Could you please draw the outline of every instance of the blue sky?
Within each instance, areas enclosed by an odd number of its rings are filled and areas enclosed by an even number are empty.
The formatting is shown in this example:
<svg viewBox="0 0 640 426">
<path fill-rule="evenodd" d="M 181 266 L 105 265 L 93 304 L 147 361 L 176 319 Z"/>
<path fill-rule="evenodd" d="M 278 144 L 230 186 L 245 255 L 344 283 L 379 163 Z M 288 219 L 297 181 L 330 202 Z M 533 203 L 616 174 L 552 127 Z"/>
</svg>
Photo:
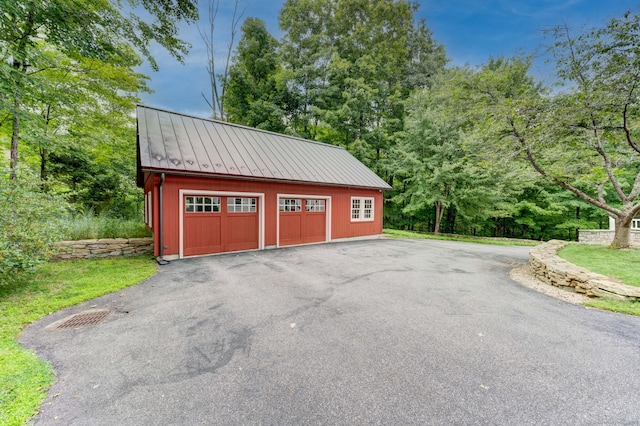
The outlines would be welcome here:
<svg viewBox="0 0 640 426">
<path fill-rule="evenodd" d="M 544 29 L 564 23 L 577 30 L 585 27 L 602 26 L 609 18 L 621 16 L 627 9 L 637 13 L 640 9 L 639 0 L 419 0 L 420 7 L 416 16 L 425 20 L 435 39 L 444 46 L 452 65 L 482 65 L 491 56 L 512 56 L 520 53 L 533 54 L 540 51 L 546 41 L 543 33 Z M 146 65 L 140 70 L 151 78 L 149 85 L 155 93 L 143 95 L 142 100 L 144 104 L 199 116 L 210 116 L 210 111 L 201 94 L 210 91 L 206 69 L 206 57 L 197 26 L 182 26 L 180 36 L 193 45 L 184 65 L 180 64 L 160 49 L 153 50 L 160 67 L 160 72 L 152 72 Z M 271 33 L 278 39 L 282 33 L 278 26 L 278 14 L 284 0 L 243 0 L 247 9 L 245 15 L 262 19 Z M 219 38 L 217 44 L 217 55 L 224 56 L 228 43 L 230 18 L 234 0 L 221 0 L 216 33 Z M 541 58 L 534 62 L 532 72 L 542 79 L 551 80 L 553 69 Z M 201 18 L 201 28 L 207 28 L 207 5 L 209 0 L 200 0 Z"/>
</svg>

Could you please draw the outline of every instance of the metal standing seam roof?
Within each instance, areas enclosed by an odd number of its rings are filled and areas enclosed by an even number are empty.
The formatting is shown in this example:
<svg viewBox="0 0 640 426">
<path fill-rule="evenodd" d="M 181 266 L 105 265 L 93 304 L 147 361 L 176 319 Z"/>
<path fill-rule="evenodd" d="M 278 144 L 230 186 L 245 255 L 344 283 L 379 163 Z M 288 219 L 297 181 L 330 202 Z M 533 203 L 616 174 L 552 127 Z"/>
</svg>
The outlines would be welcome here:
<svg viewBox="0 0 640 426">
<path fill-rule="evenodd" d="M 206 119 L 150 107 L 138 105 L 137 110 L 138 134 L 138 157 L 139 171 L 162 171 L 182 173 L 243 178 L 254 180 L 268 180 L 380 189 L 392 189 L 387 183 L 343 148 L 323 143 L 275 133 L 210 119 Z"/>
</svg>

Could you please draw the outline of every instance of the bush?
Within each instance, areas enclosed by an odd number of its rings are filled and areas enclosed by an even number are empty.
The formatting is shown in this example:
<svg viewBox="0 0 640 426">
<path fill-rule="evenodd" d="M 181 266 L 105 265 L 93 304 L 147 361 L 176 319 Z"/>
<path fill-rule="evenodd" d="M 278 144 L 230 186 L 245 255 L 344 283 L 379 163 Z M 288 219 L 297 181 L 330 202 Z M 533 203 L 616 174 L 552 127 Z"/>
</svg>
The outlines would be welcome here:
<svg viewBox="0 0 640 426">
<path fill-rule="evenodd" d="M 48 260 L 55 252 L 54 243 L 60 239 L 60 224 L 59 219 L 65 215 L 67 204 L 63 198 L 54 194 L 42 193 L 39 179 L 25 171 L 20 171 L 16 180 L 10 179 L 8 171 L 0 168 L 0 285 L 8 285 L 21 274 L 32 269 L 37 265 Z"/>
<path fill-rule="evenodd" d="M 63 240 L 75 240 L 105 238 L 128 238 L 149 237 L 151 233 L 142 220 L 127 219 L 116 217 L 111 217 L 105 214 L 95 215 L 92 209 L 87 209 L 84 213 L 65 216 L 61 224 L 62 236 Z"/>
</svg>

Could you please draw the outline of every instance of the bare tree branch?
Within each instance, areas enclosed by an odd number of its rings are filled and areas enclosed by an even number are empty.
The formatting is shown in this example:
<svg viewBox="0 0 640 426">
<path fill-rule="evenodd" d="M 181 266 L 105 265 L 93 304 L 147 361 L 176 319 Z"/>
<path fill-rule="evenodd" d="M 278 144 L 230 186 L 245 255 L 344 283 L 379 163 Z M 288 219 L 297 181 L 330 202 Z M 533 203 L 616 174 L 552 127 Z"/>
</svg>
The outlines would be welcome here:
<svg viewBox="0 0 640 426">
<path fill-rule="evenodd" d="M 640 153 L 640 147 L 632 138 L 630 130 L 628 124 L 628 112 L 629 102 L 627 102 L 624 107 L 623 114 L 623 128 L 627 142 L 631 148 L 635 150 L 636 152 Z M 634 86 L 635 88 L 635 83 Z"/>
<path fill-rule="evenodd" d="M 593 129 L 596 135 L 596 142 L 595 149 L 600 155 L 603 159 L 605 164 L 605 169 L 607 173 L 608 178 L 621 201 L 626 202 L 628 201 L 628 197 L 624 192 L 620 184 L 613 171 L 613 166 L 610 158 L 605 149 L 603 148 L 601 140 L 597 136 L 597 130 Z"/>
<path fill-rule="evenodd" d="M 215 72 L 215 45 L 214 41 L 215 29 L 215 21 L 217 16 L 219 5 L 219 0 L 209 0 L 208 9 L 208 19 L 209 23 L 208 34 L 201 30 L 197 24 L 198 31 L 204 43 L 207 57 L 207 64 L 206 68 L 209 76 L 211 94 L 210 92 L 210 100 L 202 92 L 201 94 L 211 109 L 213 118 L 218 118 L 217 109 L 218 90 Z"/>
<path fill-rule="evenodd" d="M 634 185 L 633 183 L 632 189 L 628 197 L 628 201 L 630 202 L 634 202 L 640 195 L 640 173 L 639 171 L 634 180 Z"/>
<path fill-rule="evenodd" d="M 535 158 L 531 150 L 527 145 L 526 138 L 520 133 L 515 125 L 514 121 L 510 118 L 509 122 L 512 131 L 512 135 L 519 143 L 523 149 L 527 160 L 540 175 L 550 180 L 576 195 L 585 201 L 610 213 L 616 216 L 620 215 L 622 212 L 618 209 L 616 209 L 601 201 L 590 196 L 584 192 L 561 179 L 546 172 L 540 165 Z"/>
<path fill-rule="evenodd" d="M 601 203 L 605 204 L 606 202 L 604 198 L 604 187 L 608 181 L 609 180 L 605 180 L 598 184 L 598 185 L 597 189 L 598 199 Z"/>
<path fill-rule="evenodd" d="M 208 31 L 205 32 L 198 27 L 199 33 L 204 43 L 207 56 L 207 72 L 209 75 L 211 93 L 209 100 L 202 92 L 201 94 L 212 111 L 213 117 L 226 121 L 226 115 L 224 105 L 224 100 L 233 48 L 239 25 L 247 9 L 246 5 L 240 10 L 242 0 L 235 0 L 232 16 L 231 25 L 231 37 L 227 48 L 225 61 L 222 64 L 222 74 L 216 73 L 215 42 L 215 35 L 216 21 L 220 4 L 220 0 L 209 0 L 208 9 L 208 18 L 209 24 Z"/>
</svg>

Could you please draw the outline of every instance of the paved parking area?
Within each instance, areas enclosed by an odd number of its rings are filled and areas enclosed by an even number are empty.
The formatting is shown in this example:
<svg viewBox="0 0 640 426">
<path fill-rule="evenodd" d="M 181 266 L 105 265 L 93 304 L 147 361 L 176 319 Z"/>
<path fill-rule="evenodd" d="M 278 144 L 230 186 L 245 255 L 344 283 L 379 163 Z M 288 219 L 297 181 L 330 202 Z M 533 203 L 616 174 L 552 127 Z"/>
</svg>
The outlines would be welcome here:
<svg viewBox="0 0 640 426">
<path fill-rule="evenodd" d="M 190 259 L 164 265 L 156 276 L 137 286 L 48 316 L 24 331 L 20 342 L 52 362 L 58 378 L 34 423 L 42 425 L 149 425 L 188 424 L 225 425 L 516 424 L 640 424 L 640 318 L 608 313 L 569 304 L 535 292 L 512 281 L 507 274 L 513 266 L 527 261 L 528 248 L 481 245 L 442 241 L 390 239 L 309 246 Z M 44 328 L 53 322 L 93 307 L 115 311 L 98 325 L 52 331 Z"/>
</svg>

